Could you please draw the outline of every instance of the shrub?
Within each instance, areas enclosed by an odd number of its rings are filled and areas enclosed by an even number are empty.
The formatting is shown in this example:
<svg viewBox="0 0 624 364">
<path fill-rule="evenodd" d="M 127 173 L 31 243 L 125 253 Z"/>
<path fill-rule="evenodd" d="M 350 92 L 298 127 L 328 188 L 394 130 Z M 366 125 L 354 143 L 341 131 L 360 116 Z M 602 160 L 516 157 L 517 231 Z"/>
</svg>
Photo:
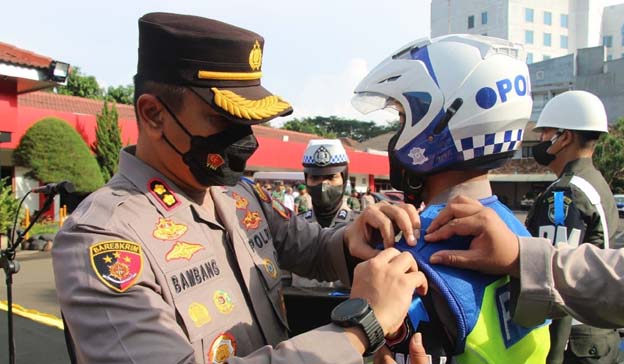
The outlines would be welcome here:
<svg viewBox="0 0 624 364">
<path fill-rule="evenodd" d="M 14 160 L 17 165 L 24 166 L 31 169 L 30 175 L 41 182 L 47 183 L 58 182 L 68 180 L 74 183 L 77 192 L 85 193 L 93 191 L 104 184 L 103 178 L 98 164 L 88 147 L 73 127 L 63 120 L 52 117 L 48 117 L 34 124 L 30 127 L 22 138 L 14 154 Z"/>
</svg>

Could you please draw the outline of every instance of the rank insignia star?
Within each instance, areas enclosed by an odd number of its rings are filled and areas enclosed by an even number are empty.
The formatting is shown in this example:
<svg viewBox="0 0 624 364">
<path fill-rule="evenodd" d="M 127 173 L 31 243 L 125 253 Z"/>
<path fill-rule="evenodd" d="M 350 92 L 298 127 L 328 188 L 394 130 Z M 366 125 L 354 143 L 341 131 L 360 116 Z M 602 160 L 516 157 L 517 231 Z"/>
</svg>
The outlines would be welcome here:
<svg viewBox="0 0 624 364">
<path fill-rule="evenodd" d="M 171 210 L 181 203 L 173 192 L 165 182 L 157 178 L 152 178 L 148 183 L 148 189 L 153 196 L 160 202 L 166 210 Z"/>
<path fill-rule="evenodd" d="M 204 249 L 204 246 L 200 244 L 177 241 L 166 254 L 165 258 L 168 262 L 172 260 L 180 259 L 184 259 L 189 260 L 200 250 Z"/>
</svg>

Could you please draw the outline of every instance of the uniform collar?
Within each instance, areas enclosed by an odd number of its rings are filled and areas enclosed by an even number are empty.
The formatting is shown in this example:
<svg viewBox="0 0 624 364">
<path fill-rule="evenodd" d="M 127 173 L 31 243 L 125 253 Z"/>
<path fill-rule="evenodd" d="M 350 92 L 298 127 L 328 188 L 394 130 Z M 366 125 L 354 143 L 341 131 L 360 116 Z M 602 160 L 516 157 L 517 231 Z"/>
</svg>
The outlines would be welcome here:
<svg viewBox="0 0 624 364">
<path fill-rule="evenodd" d="M 444 191 L 433 198 L 428 204 L 446 204 L 451 199 L 459 195 L 468 197 L 479 200 L 492 196 L 492 190 L 488 179 L 473 180 L 475 181 L 464 182 L 454 186 Z"/>
<path fill-rule="evenodd" d="M 175 213 L 178 209 L 183 209 L 189 206 L 191 202 L 184 192 L 171 181 L 159 172 L 141 160 L 136 157 L 136 146 L 132 146 L 122 149 L 119 159 L 119 173 L 130 182 L 147 197 L 163 216 L 168 217 Z"/>
<path fill-rule="evenodd" d="M 568 173 L 578 173 L 584 170 L 590 169 L 594 169 L 593 163 L 591 158 L 580 158 L 575 160 L 568 162 L 564 168 L 562 175 Z"/>
</svg>

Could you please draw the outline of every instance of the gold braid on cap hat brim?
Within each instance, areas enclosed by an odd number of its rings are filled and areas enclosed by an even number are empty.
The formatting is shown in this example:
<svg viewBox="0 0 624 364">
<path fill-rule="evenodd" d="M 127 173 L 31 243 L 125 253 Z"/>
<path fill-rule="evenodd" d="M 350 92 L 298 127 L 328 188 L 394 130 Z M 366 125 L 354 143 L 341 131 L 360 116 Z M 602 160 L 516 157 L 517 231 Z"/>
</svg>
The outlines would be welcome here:
<svg viewBox="0 0 624 364">
<path fill-rule="evenodd" d="M 210 89 L 214 92 L 214 103 L 219 107 L 230 114 L 239 118 L 250 120 L 260 120 L 276 116 L 285 110 L 291 107 L 290 104 L 284 101 L 279 97 L 275 95 L 270 95 L 258 100 L 249 100 L 229 90 L 222 90 L 214 87 Z"/>
</svg>

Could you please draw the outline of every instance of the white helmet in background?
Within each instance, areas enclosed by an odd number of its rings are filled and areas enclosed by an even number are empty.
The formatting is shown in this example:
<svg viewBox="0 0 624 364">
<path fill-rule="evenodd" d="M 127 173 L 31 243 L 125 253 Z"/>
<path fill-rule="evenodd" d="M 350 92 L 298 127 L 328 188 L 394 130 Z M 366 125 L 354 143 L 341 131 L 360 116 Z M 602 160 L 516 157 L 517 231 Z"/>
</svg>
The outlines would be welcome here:
<svg viewBox="0 0 624 364">
<path fill-rule="evenodd" d="M 303 156 L 302 164 L 304 168 L 304 173 L 312 175 L 328 175 L 338 173 L 343 173 L 346 171 L 349 161 L 347 153 L 339 139 L 314 139 L 309 141 Z"/>
<path fill-rule="evenodd" d="M 405 190 L 404 183 L 398 182 L 398 177 L 405 181 L 405 175 L 424 176 L 447 169 L 483 168 L 490 169 L 513 155 L 519 145 L 532 108 L 529 73 L 521 46 L 501 39 L 474 35 L 451 35 L 412 42 L 390 56 L 369 73 L 356 88 L 353 103 L 354 107 L 364 113 L 400 104 L 405 113 L 406 121 L 388 145 L 392 185 L 396 188 Z"/>
<path fill-rule="evenodd" d="M 554 97 L 546 104 L 539 118 L 534 130 L 538 131 L 542 128 L 550 128 L 581 131 L 585 131 L 608 132 L 608 126 L 607 117 L 604 106 L 600 99 L 593 94 L 585 91 L 576 90 L 565 92 Z"/>
</svg>

